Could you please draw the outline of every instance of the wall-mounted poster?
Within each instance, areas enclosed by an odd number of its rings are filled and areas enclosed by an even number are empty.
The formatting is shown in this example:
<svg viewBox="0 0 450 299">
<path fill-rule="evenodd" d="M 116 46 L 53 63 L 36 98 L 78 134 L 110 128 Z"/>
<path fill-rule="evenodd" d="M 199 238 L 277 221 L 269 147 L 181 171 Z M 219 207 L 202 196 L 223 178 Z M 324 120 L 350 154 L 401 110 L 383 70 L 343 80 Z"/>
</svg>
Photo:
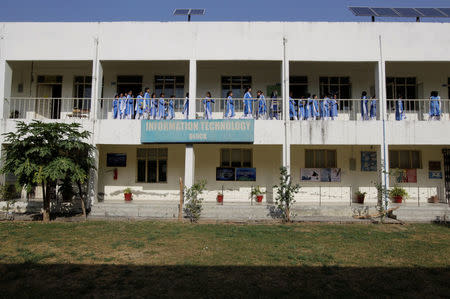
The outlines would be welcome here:
<svg viewBox="0 0 450 299">
<path fill-rule="evenodd" d="M 127 158 L 126 154 L 122 153 L 107 153 L 107 159 L 106 163 L 107 167 L 126 167 L 126 162 Z"/>
<path fill-rule="evenodd" d="M 429 179 L 441 179 L 443 178 L 442 173 L 441 171 L 429 171 Z"/>
<path fill-rule="evenodd" d="M 302 168 L 301 171 L 301 180 L 304 181 L 311 181 L 316 182 L 320 181 L 320 168 Z"/>
<path fill-rule="evenodd" d="M 417 169 L 400 169 L 398 172 L 396 179 L 397 182 L 400 183 L 417 183 Z"/>
<path fill-rule="evenodd" d="M 320 171 L 320 181 L 323 182 L 340 182 L 341 180 L 341 169 L 339 168 L 321 168 Z"/>
<path fill-rule="evenodd" d="M 374 151 L 362 151 L 361 154 L 361 171 L 377 171 L 377 153 Z"/>
<path fill-rule="evenodd" d="M 256 168 L 236 168 L 236 181 L 256 181 Z"/>
<path fill-rule="evenodd" d="M 216 170 L 216 181 L 235 181 L 235 169 L 233 168 L 225 168 L 217 167 Z"/>
<path fill-rule="evenodd" d="M 439 161 L 429 161 L 429 171 L 440 171 L 441 169 L 441 162 Z"/>
<path fill-rule="evenodd" d="M 339 168 L 331 168 L 331 182 L 340 182 L 341 180 L 341 169 Z"/>
</svg>

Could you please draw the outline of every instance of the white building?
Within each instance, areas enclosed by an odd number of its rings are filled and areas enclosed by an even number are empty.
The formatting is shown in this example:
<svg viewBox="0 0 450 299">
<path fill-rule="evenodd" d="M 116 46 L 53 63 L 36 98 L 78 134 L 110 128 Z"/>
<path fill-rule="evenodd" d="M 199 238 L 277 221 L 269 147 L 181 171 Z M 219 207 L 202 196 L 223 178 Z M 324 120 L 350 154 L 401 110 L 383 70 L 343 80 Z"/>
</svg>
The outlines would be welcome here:
<svg viewBox="0 0 450 299">
<path fill-rule="evenodd" d="M 378 180 L 378 172 L 360 161 L 369 162 L 378 169 L 386 157 L 387 167 L 406 169 L 408 182 L 398 183 L 410 193 L 410 202 L 425 203 L 429 197 L 437 194 L 442 202 L 448 201 L 450 194 L 450 156 L 445 162 L 443 150 L 450 147 L 450 34 L 449 23 L 217 22 L 166 23 L 154 22 L 117 22 L 111 23 L 0 23 L 0 103 L 1 133 L 15 130 L 15 120 L 39 119 L 62 122 L 79 122 L 92 133 L 92 142 L 98 150 L 98 169 L 93 186 L 101 199 L 105 201 L 124 199 L 122 193 L 127 186 L 132 188 L 135 200 L 177 200 L 179 195 L 179 177 L 189 186 L 196 180 L 207 179 L 206 200 L 214 201 L 218 192 L 224 189 L 225 201 L 248 201 L 251 187 L 258 185 L 268 191 L 264 200 L 270 202 L 275 198 L 271 187 L 278 183 L 279 166 L 289 166 L 294 181 L 302 185 L 297 202 L 324 203 L 350 203 L 356 190 L 368 191 L 367 202 L 377 202 L 374 182 Z M 241 120 L 243 89 L 251 85 L 254 98 L 257 90 L 263 90 L 269 107 L 271 90 L 279 90 L 280 110 L 288 111 L 290 91 L 296 100 L 308 93 L 324 98 L 328 93 L 337 93 L 339 106 L 337 119 L 331 120 L 291 120 L 284 115 L 278 119 Z M 112 99 L 116 93 L 133 90 L 135 94 L 146 87 L 153 92 L 175 95 L 176 121 L 162 120 L 169 127 L 161 133 L 156 121 L 126 120 L 113 119 Z M 376 120 L 362 120 L 360 97 L 363 91 L 376 98 Z M 220 120 L 217 127 L 208 127 L 212 121 L 203 121 L 203 98 L 208 90 L 216 100 L 213 109 L 213 118 Z M 224 97 L 231 88 L 234 92 L 237 116 L 235 121 L 224 120 Z M 430 91 L 438 91 L 440 98 L 441 120 L 429 120 Z M 186 93 L 190 96 L 189 109 L 191 124 L 207 127 L 194 132 L 183 126 L 182 104 Z M 256 181 L 237 181 L 239 168 L 255 168 Z M 403 96 L 405 120 L 397 121 L 394 114 L 398 95 Z M 301 171 L 306 177 L 312 168 L 323 175 L 316 181 L 302 180 Z M 232 181 L 217 181 L 216 172 L 229 171 Z M 325 182 L 329 169 L 339 172 L 332 182 Z M 126 154 L 126 166 L 113 166 L 125 156 L 116 154 Z M 232 129 L 234 125 L 243 127 L 237 131 Z M 391 178 L 390 185 L 398 184 Z"/>
</svg>

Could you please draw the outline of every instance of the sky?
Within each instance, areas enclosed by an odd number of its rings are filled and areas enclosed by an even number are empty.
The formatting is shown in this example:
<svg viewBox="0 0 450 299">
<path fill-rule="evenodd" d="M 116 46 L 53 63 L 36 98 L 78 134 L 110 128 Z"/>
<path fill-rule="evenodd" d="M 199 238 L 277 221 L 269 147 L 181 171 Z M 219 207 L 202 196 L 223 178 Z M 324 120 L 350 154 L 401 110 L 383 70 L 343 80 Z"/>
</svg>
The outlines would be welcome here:
<svg viewBox="0 0 450 299">
<path fill-rule="evenodd" d="M 370 17 L 356 17 L 348 10 L 347 6 L 401 7 L 450 7 L 450 0 L 225 0 L 221 1 L 213 0 L 82 0 L 0 0 L 0 22 L 29 21 L 42 21 L 46 22 L 57 21 L 79 21 L 83 22 L 90 21 L 185 21 L 187 17 L 171 15 L 175 8 L 206 8 L 206 16 L 193 16 L 191 21 L 370 21 Z M 425 19 L 421 21 L 436 22 L 449 22 L 450 19 Z M 393 21 L 392 17 L 378 20 L 381 21 Z M 395 21 L 404 21 L 404 19 Z M 406 21 L 415 21 L 410 19 Z"/>
</svg>

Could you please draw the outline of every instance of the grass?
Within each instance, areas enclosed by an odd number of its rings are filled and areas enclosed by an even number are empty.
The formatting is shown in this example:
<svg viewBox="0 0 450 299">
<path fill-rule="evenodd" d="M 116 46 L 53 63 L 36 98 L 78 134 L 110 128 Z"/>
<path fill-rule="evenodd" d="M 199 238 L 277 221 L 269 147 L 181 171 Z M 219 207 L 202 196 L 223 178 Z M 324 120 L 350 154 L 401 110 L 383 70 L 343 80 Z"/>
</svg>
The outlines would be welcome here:
<svg viewBox="0 0 450 299">
<path fill-rule="evenodd" d="M 321 224 L 268 225 L 200 224 L 196 225 L 161 222 L 99 222 L 80 223 L 0 222 L 0 297 L 52 297 L 63 296 L 68 293 L 92 297 L 137 297 L 151 295 L 161 297 L 273 297 L 288 297 L 357 296 L 446 297 L 450 292 L 448 282 L 450 278 L 450 229 L 446 226 L 426 224 L 392 225 L 343 225 Z"/>
</svg>

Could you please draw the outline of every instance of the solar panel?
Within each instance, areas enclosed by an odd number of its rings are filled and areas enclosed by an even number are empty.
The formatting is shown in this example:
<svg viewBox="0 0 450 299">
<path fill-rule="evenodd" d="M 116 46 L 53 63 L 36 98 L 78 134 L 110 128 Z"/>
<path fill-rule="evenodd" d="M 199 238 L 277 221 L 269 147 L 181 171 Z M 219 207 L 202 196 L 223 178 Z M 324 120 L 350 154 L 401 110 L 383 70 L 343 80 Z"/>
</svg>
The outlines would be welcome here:
<svg viewBox="0 0 450 299">
<path fill-rule="evenodd" d="M 356 16 L 372 16 L 376 15 L 370 8 L 366 7 L 349 7 L 349 8 L 353 13 Z"/>
<path fill-rule="evenodd" d="M 441 12 L 436 9 L 432 8 L 416 8 L 416 10 L 420 12 L 425 17 L 446 17 L 446 15 L 445 15 Z"/>
<path fill-rule="evenodd" d="M 392 8 L 370 8 L 380 17 L 399 17 L 399 13 L 398 15 Z"/>
<path fill-rule="evenodd" d="M 438 8 L 439 11 L 447 15 L 447 17 L 450 17 L 450 8 Z"/>
<path fill-rule="evenodd" d="M 204 15 L 205 13 L 205 9 L 191 9 L 190 12 L 191 15 Z"/>
<path fill-rule="evenodd" d="M 191 9 L 175 9 L 173 13 L 173 15 L 188 15 L 190 10 Z"/>
<path fill-rule="evenodd" d="M 422 14 L 421 14 L 413 8 L 392 8 L 402 17 L 422 17 Z"/>
</svg>

